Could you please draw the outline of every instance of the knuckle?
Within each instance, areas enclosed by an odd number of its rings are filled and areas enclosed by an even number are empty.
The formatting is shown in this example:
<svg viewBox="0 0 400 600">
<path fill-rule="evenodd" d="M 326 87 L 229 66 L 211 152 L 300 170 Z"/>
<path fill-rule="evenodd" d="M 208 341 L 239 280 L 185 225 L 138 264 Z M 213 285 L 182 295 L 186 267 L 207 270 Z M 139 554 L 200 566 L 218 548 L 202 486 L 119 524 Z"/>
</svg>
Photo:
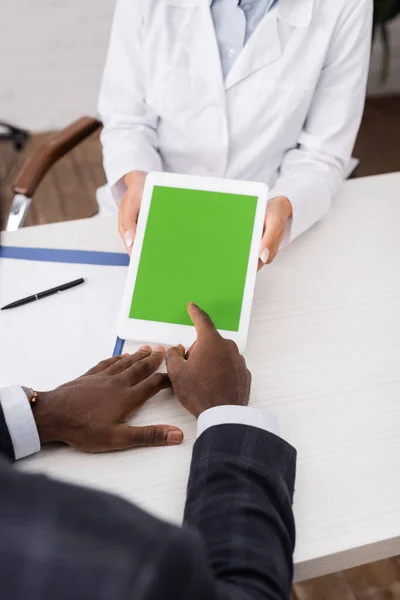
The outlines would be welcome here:
<svg viewBox="0 0 400 600">
<path fill-rule="evenodd" d="M 231 351 L 238 351 L 238 349 L 237 345 L 233 340 L 229 339 L 230 340 L 226 340 L 226 345 L 230 352 Z"/>
<path fill-rule="evenodd" d="M 108 449 L 117 448 L 121 447 L 121 437 L 118 431 L 114 431 L 107 434 L 106 441 L 107 447 Z M 104 448 L 105 446 L 104 440 L 101 440 L 101 444 L 102 444 Z M 100 441 L 99 439 L 99 443 L 100 445 Z"/>
<path fill-rule="evenodd" d="M 141 349 L 142 350 L 138 350 L 133 356 L 133 359 L 137 361 L 137 362 L 140 361 L 145 358 L 149 355 L 149 352 L 145 350 Z"/>
<path fill-rule="evenodd" d="M 115 365 L 121 361 L 122 357 L 121 356 L 117 356 L 110 359 L 108 361 L 104 361 L 103 365 L 102 366 L 106 368 Z"/>
<path fill-rule="evenodd" d="M 147 446 L 151 446 L 156 445 L 158 436 L 156 431 L 158 431 L 156 427 L 151 426 L 149 427 L 148 427 L 145 433 L 145 443 Z"/>
<path fill-rule="evenodd" d="M 166 363 L 167 371 L 168 375 L 170 378 L 174 378 L 179 372 L 180 369 L 179 368 L 172 360 L 167 360 Z"/>
<path fill-rule="evenodd" d="M 168 372 L 169 384 L 172 388 L 175 394 L 176 394 L 182 380 L 182 377 L 180 371 L 173 372 L 169 371 Z"/>
<path fill-rule="evenodd" d="M 141 376 L 146 377 L 152 373 L 153 369 L 152 364 L 150 360 L 148 359 L 143 359 L 137 364 L 138 370 Z"/>
<path fill-rule="evenodd" d="M 151 374 L 153 370 L 150 365 L 149 361 L 146 357 L 140 360 L 133 363 L 129 370 L 130 375 L 132 376 L 133 380 L 139 382 L 147 378 Z"/>
<path fill-rule="evenodd" d="M 173 385 L 183 379 L 185 371 L 183 367 L 181 366 L 174 365 L 170 367 L 168 367 L 168 375 Z"/>
<path fill-rule="evenodd" d="M 172 366 L 176 364 L 177 363 L 180 356 L 179 352 L 177 348 L 171 348 L 167 351 L 166 356 L 166 362 Z"/>
<path fill-rule="evenodd" d="M 213 325 L 213 322 L 209 314 L 204 311 L 205 310 L 199 309 L 203 319 L 206 325 L 211 326 Z"/>
</svg>

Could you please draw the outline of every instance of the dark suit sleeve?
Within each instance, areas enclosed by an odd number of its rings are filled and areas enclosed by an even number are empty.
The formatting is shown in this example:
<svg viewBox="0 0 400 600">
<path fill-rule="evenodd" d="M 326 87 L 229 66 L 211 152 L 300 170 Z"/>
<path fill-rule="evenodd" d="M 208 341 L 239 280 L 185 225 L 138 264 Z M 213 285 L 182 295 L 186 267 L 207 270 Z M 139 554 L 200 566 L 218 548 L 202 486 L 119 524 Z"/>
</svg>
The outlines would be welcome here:
<svg viewBox="0 0 400 600">
<path fill-rule="evenodd" d="M 193 453 L 185 514 L 185 525 L 182 532 L 172 538 L 159 560 L 156 577 L 147 591 L 145 600 L 289 600 L 293 573 L 292 559 L 295 537 L 293 516 L 291 507 L 294 488 L 296 451 L 279 437 L 257 428 L 240 425 L 219 425 L 205 431 L 196 442 Z"/>
<path fill-rule="evenodd" d="M 295 540 L 295 531 L 292 509 L 295 475 L 296 452 L 292 447 L 277 436 L 257 428 L 232 424 L 213 427 L 205 431 L 196 442 L 193 453 L 184 521 L 186 525 L 199 531 L 205 543 L 209 563 L 216 581 L 216 598 L 227 598 L 240 600 L 289 599 L 293 572 L 292 557 Z"/>
<path fill-rule="evenodd" d="M 288 598 L 291 578 L 291 555 L 294 539 L 293 523 L 290 506 L 294 474 L 294 451 L 280 439 L 255 428 L 233 425 L 222 425 L 203 432 L 194 447 L 185 518 L 186 524 L 183 529 L 158 520 L 119 498 L 50 480 L 42 476 L 22 474 L 0 459 L 0 568 L 1 596 L 10 600 L 156 600 L 268 600 Z"/>
<path fill-rule="evenodd" d="M 2 407 L 0 402 L 0 454 L 13 461 L 15 460 L 14 450 L 11 438 L 5 419 Z"/>
</svg>

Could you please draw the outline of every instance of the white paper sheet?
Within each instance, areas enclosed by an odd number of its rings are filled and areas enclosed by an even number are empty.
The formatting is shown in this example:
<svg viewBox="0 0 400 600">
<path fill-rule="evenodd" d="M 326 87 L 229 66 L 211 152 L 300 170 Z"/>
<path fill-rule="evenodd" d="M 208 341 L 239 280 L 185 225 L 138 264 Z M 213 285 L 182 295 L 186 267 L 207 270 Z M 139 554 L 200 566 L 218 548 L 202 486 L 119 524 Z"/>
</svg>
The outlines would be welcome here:
<svg viewBox="0 0 400 600">
<path fill-rule="evenodd" d="M 53 263 L 8 259 L 0 259 L 0 306 L 83 276 L 87 280 L 83 285 L 47 298 L 10 310 L 0 311 L 0 386 L 18 383 L 40 390 L 50 389 L 80 375 L 101 360 L 112 354 L 116 337 L 116 322 L 127 271 L 127 267 L 116 267 Z"/>
</svg>

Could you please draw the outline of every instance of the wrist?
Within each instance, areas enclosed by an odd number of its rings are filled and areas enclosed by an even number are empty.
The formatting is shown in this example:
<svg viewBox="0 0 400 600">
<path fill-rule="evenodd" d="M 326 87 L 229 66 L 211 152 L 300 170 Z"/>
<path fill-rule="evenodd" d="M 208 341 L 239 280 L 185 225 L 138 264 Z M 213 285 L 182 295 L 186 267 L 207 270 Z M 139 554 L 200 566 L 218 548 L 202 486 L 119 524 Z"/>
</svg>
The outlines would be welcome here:
<svg viewBox="0 0 400 600">
<path fill-rule="evenodd" d="M 222 410 L 222 411 L 229 410 L 234 410 L 239 409 L 239 411 L 249 408 L 248 407 L 249 398 L 243 399 L 242 403 L 236 404 L 238 403 L 226 402 L 216 403 L 209 406 L 202 407 L 193 413 L 197 421 L 201 418 L 207 413 L 208 415 L 217 413 Z"/>
<path fill-rule="evenodd" d="M 124 183 L 128 189 L 130 186 L 143 185 L 146 177 L 147 173 L 142 171 L 134 171 L 127 173 L 123 178 Z"/>
<path fill-rule="evenodd" d="M 292 206 L 290 201 L 287 197 L 283 196 L 279 196 L 272 198 L 268 201 L 267 208 L 267 215 L 269 211 L 274 212 L 278 215 L 285 221 L 289 220 L 292 216 Z"/>
<path fill-rule="evenodd" d="M 286 220 L 290 219 L 292 216 L 292 206 L 290 200 L 286 197 L 283 196 L 279 198 L 281 209 Z"/>
<path fill-rule="evenodd" d="M 53 413 L 51 409 L 52 403 L 52 392 L 38 392 L 37 399 L 31 406 L 38 431 L 39 437 L 41 444 L 56 441 L 60 441 L 60 438 L 57 434 L 57 428 Z"/>
</svg>

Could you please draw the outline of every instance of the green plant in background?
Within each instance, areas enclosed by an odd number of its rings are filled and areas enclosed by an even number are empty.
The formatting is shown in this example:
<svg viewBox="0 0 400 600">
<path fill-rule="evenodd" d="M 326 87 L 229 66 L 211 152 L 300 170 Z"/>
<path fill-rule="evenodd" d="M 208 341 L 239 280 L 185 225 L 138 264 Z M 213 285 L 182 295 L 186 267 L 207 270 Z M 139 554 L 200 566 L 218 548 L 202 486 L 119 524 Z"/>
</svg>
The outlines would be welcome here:
<svg viewBox="0 0 400 600">
<path fill-rule="evenodd" d="M 384 83 L 387 79 L 389 74 L 391 57 L 391 51 L 389 31 L 387 24 L 390 21 L 400 14 L 400 0 L 374 0 L 374 17 L 373 40 L 374 42 L 378 33 L 380 34 L 383 46 L 383 57 L 381 75 L 381 82 Z"/>
</svg>

